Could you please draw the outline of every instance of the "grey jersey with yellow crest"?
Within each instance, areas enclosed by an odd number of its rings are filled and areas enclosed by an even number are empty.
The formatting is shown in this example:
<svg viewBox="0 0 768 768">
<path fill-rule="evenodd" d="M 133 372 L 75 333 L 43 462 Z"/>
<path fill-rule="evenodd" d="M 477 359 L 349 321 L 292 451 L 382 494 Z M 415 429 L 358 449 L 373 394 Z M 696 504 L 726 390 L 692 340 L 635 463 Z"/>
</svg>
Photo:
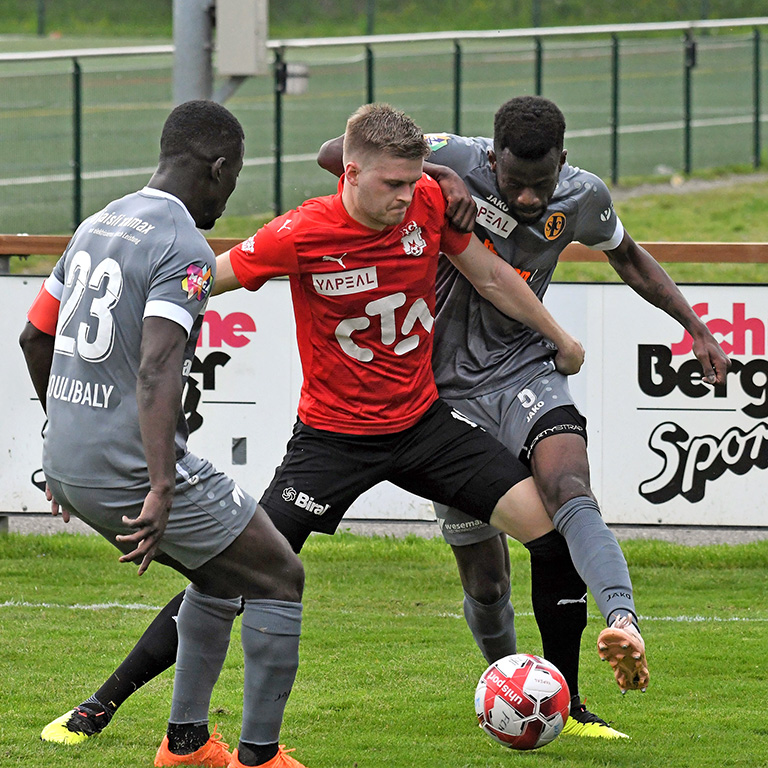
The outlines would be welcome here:
<svg viewBox="0 0 768 768">
<path fill-rule="evenodd" d="M 215 256 L 179 198 L 149 187 L 115 201 L 82 223 L 46 282 L 46 289 L 60 301 L 52 366 L 47 393 L 48 426 L 44 446 L 43 468 L 47 476 L 74 485 L 109 488 L 139 486 L 147 483 L 147 466 L 140 432 L 136 392 L 144 318 L 152 315 L 177 322 L 188 335 L 180 378 L 188 374 L 215 273 Z M 176 459 L 186 454 L 187 428 L 180 401 L 176 438 Z"/>
<path fill-rule="evenodd" d="M 615 213 L 608 188 L 597 176 L 564 163 L 554 194 L 544 215 L 534 225 L 520 225 L 510 214 L 497 186 L 488 155 L 494 144 L 491 138 L 470 138 L 447 134 L 427 134 L 432 152 L 427 161 L 453 168 L 463 180 L 475 201 L 478 209 L 474 232 L 485 246 L 514 267 L 540 299 L 545 295 L 562 250 L 573 240 L 598 250 L 610 250 L 617 247 L 623 238 L 623 226 Z M 444 257 L 438 267 L 436 318 L 433 359 L 433 367 L 440 394 L 446 398 L 473 397 L 521 385 L 545 366 L 552 367 L 553 347 L 538 334 L 502 313 L 477 293 L 470 282 Z"/>
</svg>

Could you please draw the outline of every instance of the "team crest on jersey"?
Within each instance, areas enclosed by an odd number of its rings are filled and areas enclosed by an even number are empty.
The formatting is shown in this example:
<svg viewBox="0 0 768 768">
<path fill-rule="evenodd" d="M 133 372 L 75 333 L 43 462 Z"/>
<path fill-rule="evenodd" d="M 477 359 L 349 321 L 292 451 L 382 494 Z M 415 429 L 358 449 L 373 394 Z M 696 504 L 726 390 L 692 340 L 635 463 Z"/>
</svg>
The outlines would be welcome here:
<svg viewBox="0 0 768 768">
<path fill-rule="evenodd" d="M 242 251 L 250 253 L 254 252 L 254 237 L 253 235 L 241 243 L 240 247 Z"/>
<path fill-rule="evenodd" d="M 415 221 L 411 221 L 401 229 L 402 236 L 401 241 L 403 245 L 405 254 L 412 256 L 421 256 L 426 248 L 427 244 L 421 233 L 421 227 L 418 226 Z"/>
<path fill-rule="evenodd" d="M 552 241 L 556 239 L 561 235 L 565 228 L 566 222 L 565 214 L 558 212 L 551 214 L 547 219 L 544 225 L 544 235 L 546 239 Z"/>
<path fill-rule="evenodd" d="M 187 272 L 186 276 L 182 281 L 182 288 L 187 294 L 187 298 L 195 298 L 199 301 L 206 300 L 211 291 L 213 282 L 212 275 L 212 271 L 210 267 L 201 268 L 191 263 L 187 268 Z"/>
<path fill-rule="evenodd" d="M 447 145 L 449 140 L 449 136 L 445 134 L 429 133 L 423 135 L 430 149 L 433 152 Z"/>
</svg>

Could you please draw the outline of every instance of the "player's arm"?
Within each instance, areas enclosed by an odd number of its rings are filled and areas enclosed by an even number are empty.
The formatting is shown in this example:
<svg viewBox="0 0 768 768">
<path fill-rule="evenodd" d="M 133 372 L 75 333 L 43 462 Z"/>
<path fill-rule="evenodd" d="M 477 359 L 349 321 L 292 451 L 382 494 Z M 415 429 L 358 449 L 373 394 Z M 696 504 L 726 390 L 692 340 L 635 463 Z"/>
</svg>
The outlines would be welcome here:
<svg viewBox="0 0 768 768">
<path fill-rule="evenodd" d="M 702 366 L 704 378 L 710 384 L 723 383 L 731 363 L 710 331 L 696 314 L 675 283 L 649 252 L 639 245 L 626 233 L 617 248 L 605 252 L 610 264 L 625 283 L 649 303 L 661 309 L 675 319 L 689 332 L 693 339 L 693 351 Z"/>
<path fill-rule="evenodd" d="M 46 410 L 46 396 L 53 356 L 55 335 L 60 301 L 50 293 L 44 283 L 27 313 L 27 322 L 19 337 L 19 343 L 22 349 L 29 374 L 44 411 Z"/>
<path fill-rule="evenodd" d="M 28 321 L 19 337 L 19 342 L 23 352 L 27 368 L 35 390 L 45 412 L 46 409 L 46 397 L 52 362 L 55 337 L 37 328 L 32 322 Z"/>
<path fill-rule="evenodd" d="M 446 216 L 453 227 L 461 232 L 472 232 L 477 212 L 476 205 L 461 177 L 449 167 L 428 162 L 424 162 L 424 171 L 431 176 L 438 182 L 446 202 Z M 316 160 L 320 166 L 338 177 L 344 172 L 343 157 L 343 135 L 325 142 L 321 147 Z"/>
<path fill-rule="evenodd" d="M 452 262 L 473 285 L 480 294 L 507 315 L 531 328 L 556 345 L 558 349 L 555 361 L 558 370 L 567 375 L 575 374 L 579 371 L 584 360 L 584 350 L 580 342 L 560 326 L 518 273 L 507 263 L 484 247 L 477 237 L 473 235 L 466 249 L 461 254 L 448 256 Z"/>
<path fill-rule="evenodd" d="M 47 390 L 53 358 L 56 328 L 60 303 L 47 289 L 44 283 L 28 313 L 28 320 L 20 335 L 19 342 L 22 349 L 29 374 L 43 410 L 47 409 Z M 51 512 L 54 517 L 61 513 L 64 524 L 70 521 L 70 511 L 58 505 L 46 483 L 45 493 L 46 498 L 51 504 Z"/>
<path fill-rule="evenodd" d="M 185 330 L 181 325 L 163 317 L 149 316 L 144 319 L 136 394 L 140 429 L 151 487 L 145 499 L 140 515 L 136 518 L 123 517 L 123 522 L 135 530 L 132 534 L 116 536 L 118 542 L 135 545 L 134 549 L 120 558 L 120 562 L 139 561 L 139 576 L 145 571 L 156 554 L 157 547 L 166 526 L 175 490 L 175 434 L 183 387 L 183 356 L 187 338 Z"/>
<path fill-rule="evenodd" d="M 338 177 L 340 177 L 344 171 L 343 156 L 343 135 L 324 142 L 319 151 L 317 157 L 317 161 L 321 168 L 328 171 Z"/>
<path fill-rule="evenodd" d="M 216 261 L 216 277 L 212 292 L 213 296 L 243 287 L 234 272 L 231 262 L 230 250 L 217 256 Z"/>
</svg>

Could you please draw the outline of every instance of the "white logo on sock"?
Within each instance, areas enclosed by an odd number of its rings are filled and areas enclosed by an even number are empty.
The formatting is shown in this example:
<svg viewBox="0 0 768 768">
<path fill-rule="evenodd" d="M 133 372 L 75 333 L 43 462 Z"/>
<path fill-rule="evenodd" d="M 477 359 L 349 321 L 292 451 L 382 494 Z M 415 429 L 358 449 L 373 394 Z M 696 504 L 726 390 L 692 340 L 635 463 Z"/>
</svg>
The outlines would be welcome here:
<svg viewBox="0 0 768 768">
<path fill-rule="evenodd" d="M 584 596 L 579 599 L 562 599 L 558 601 L 556 605 L 581 604 L 586 604 L 587 600 L 587 593 L 585 592 Z"/>
</svg>

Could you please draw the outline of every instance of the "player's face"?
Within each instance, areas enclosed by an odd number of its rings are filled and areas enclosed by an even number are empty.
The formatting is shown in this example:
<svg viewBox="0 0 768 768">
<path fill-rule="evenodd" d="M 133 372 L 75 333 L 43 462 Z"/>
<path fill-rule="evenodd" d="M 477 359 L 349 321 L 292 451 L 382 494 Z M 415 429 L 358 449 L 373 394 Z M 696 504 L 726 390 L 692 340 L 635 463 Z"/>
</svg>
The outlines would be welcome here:
<svg viewBox="0 0 768 768">
<path fill-rule="evenodd" d="M 566 153 L 553 147 L 548 153 L 539 159 L 531 160 L 518 158 L 506 148 L 498 157 L 493 151 L 489 155 L 502 197 L 509 207 L 511 215 L 521 224 L 532 224 L 538 221 L 544 214 L 556 188 L 560 171 L 565 160 Z"/>
<path fill-rule="evenodd" d="M 366 155 L 358 161 L 350 161 L 345 168 L 346 180 L 350 194 L 343 199 L 351 216 L 364 225 L 379 230 L 401 223 L 412 200 L 416 183 L 421 178 L 423 170 L 423 160 L 397 157 L 387 154 Z"/>
<path fill-rule="evenodd" d="M 216 221 L 224 212 L 228 200 L 235 188 L 239 174 L 243 166 L 244 148 L 242 145 L 239 156 L 229 159 L 220 166 L 214 175 L 209 193 L 201 206 L 201 213 L 196 222 L 199 228 L 205 230 L 212 229 Z"/>
</svg>

